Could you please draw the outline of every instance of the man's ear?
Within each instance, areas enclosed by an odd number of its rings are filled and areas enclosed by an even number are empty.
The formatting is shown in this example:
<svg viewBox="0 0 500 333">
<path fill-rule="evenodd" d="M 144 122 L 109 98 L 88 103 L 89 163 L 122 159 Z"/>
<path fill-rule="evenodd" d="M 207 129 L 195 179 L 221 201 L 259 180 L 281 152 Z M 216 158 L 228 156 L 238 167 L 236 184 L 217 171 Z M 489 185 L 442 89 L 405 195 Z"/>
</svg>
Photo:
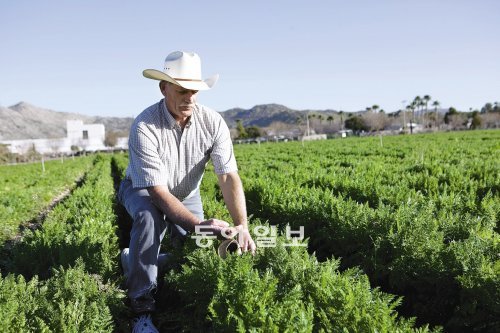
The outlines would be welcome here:
<svg viewBox="0 0 500 333">
<path fill-rule="evenodd" d="M 165 96 L 166 92 L 164 91 L 166 87 L 167 81 L 161 80 L 159 83 L 159 87 L 162 94 Z"/>
</svg>

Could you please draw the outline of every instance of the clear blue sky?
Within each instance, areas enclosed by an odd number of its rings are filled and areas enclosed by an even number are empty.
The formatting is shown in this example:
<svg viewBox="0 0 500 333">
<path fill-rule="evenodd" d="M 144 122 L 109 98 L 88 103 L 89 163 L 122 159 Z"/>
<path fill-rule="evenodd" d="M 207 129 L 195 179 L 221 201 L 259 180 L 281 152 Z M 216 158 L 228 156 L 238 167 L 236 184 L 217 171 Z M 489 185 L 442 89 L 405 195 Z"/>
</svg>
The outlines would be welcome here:
<svg viewBox="0 0 500 333">
<path fill-rule="evenodd" d="M 453 106 L 461 110 L 481 107 L 487 102 L 500 101 L 500 0 L 460 0 L 298 1 L 225 1 L 48 1 L 0 0 L 0 106 L 9 106 L 22 101 L 53 110 L 105 116 L 134 116 L 162 97 L 155 81 L 144 78 L 141 70 L 148 68 L 161 69 L 166 55 L 173 50 L 194 51 L 201 55 L 204 78 L 218 72 L 221 78 L 214 89 L 199 93 L 199 102 L 220 111 L 236 107 L 249 108 L 257 104 L 278 103 L 296 109 L 329 109 L 356 111 L 375 104 L 389 112 L 401 108 L 401 101 L 427 94 L 440 101 L 443 107 Z"/>
</svg>

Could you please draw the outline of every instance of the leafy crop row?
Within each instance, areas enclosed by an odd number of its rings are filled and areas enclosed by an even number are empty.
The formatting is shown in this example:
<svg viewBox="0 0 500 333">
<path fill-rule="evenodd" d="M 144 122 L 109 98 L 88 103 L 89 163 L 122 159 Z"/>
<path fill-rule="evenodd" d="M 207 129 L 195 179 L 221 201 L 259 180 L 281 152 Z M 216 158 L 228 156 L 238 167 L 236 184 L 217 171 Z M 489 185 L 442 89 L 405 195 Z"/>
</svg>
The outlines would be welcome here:
<svg viewBox="0 0 500 333">
<path fill-rule="evenodd" d="M 360 266 L 368 275 L 373 283 L 393 293 L 405 296 L 401 311 L 426 322 L 444 325 L 448 330 L 457 331 L 471 328 L 494 331 L 499 325 L 500 273 L 498 223 L 500 215 L 499 187 L 500 179 L 499 131 L 474 134 L 453 134 L 384 138 L 383 147 L 373 138 L 340 140 L 301 144 L 268 145 L 239 147 L 237 153 L 249 204 L 249 212 L 274 224 L 304 226 L 310 241 L 309 246 L 320 258 L 341 257 L 341 268 Z"/>
<path fill-rule="evenodd" d="M 312 332 L 361 331 L 398 332 L 429 331 L 425 326 L 420 329 L 414 329 L 414 320 L 399 318 L 394 308 L 399 304 L 400 300 L 370 287 L 368 279 L 358 268 L 339 273 L 337 259 L 319 263 L 313 255 L 309 255 L 304 247 L 285 247 L 280 235 L 276 247 L 260 248 L 255 257 L 249 255 L 231 256 L 225 260 L 219 258 L 213 248 L 205 249 L 198 248 L 193 240 L 189 240 L 181 251 L 171 249 L 166 238 L 164 249 L 175 253 L 177 260 L 182 266 L 176 265 L 165 278 L 162 291 L 158 296 L 160 311 L 155 318 L 160 331 L 225 331 Z M 225 208 L 213 169 L 210 165 L 201 187 L 205 216 L 231 220 Z M 114 157 L 119 174 L 126 165 L 123 157 Z M 253 225 L 265 224 L 254 218 Z M 216 247 L 220 242 L 213 242 Z"/>
<path fill-rule="evenodd" d="M 64 190 L 73 188 L 75 184 L 92 165 L 92 159 L 89 157 L 81 157 L 74 160 L 68 159 L 62 163 L 58 160 L 49 161 L 45 162 L 45 170 L 43 172 L 40 164 L 29 164 L 10 166 L 0 166 L 0 244 L 17 233 L 20 225 L 36 218 L 40 213 L 44 209 Z"/>
<path fill-rule="evenodd" d="M 256 256 L 230 256 L 225 261 L 219 258 L 213 248 L 200 250 L 191 239 L 182 250 L 174 253 L 178 261 L 164 279 L 162 292 L 157 295 L 160 311 L 154 317 L 161 331 L 265 331 L 338 332 L 353 331 L 388 332 L 429 331 L 425 323 L 444 325 L 447 331 L 495 331 L 498 324 L 500 297 L 498 223 L 500 215 L 499 186 L 499 133 L 493 131 L 474 134 L 453 134 L 384 138 L 382 147 L 378 138 L 352 139 L 305 143 L 268 144 L 235 147 L 253 225 L 269 223 L 282 226 L 305 227 L 309 252 L 303 247 L 284 247 L 281 235 L 276 247 L 259 249 Z M 118 264 L 119 242 L 125 244 L 127 222 L 116 220 L 116 180 L 123 176 L 127 161 L 125 155 L 97 156 L 81 185 L 48 214 L 41 229 L 27 232 L 11 251 L 10 264 L 0 278 L 0 328 L 2 332 L 35 331 L 106 332 L 123 330 L 119 321 L 125 316 Z M 229 220 L 215 176 L 210 169 L 205 176 L 202 186 L 205 215 Z M 165 239 L 164 250 L 172 250 Z M 415 328 L 414 316 L 420 329 Z"/>
<path fill-rule="evenodd" d="M 164 302 L 176 300 L 183 310 L 177 315 L 182 319 L 185 329 L 197 331 L 248 332 L 256 331 L 277 332 L 421 332 L 430 331 L 425 327 L 418 329 L 413 328 L 413 320 L 398 319 L 394 308 L 399 304 L 399 300 L 390 295 L 371 289 L 368 279 L 361 271 L 354 269 L 339 273 L 337 260 L 330 260 L 320 263 L 302 247 L 283 247 L 283 237 L 279 237 L 276 247 L 260 248 L 254 258 L 248 254 L 241 256 L 230 255 L 225 261 L 218 257 L 213 249 L 188 249 L 185 253 L 187 259 L 181 270 L 171 272 L 165 280 Z"/>
<path fill-rule="evenodd" d="M 110 159 L 99 155 L 95 158 L 93 167 L 86 175 L 82 186 L 75 189 L 70 197 L 55 207 L 48 215 L 41 229 L 27 232 L 22 241 L 13 247 L 7 276 L 0 278 L 0 331 L 5 332 L 33 331 L 48 332 L 52 331 L 65 332 L 109 332 L 115 329 L 117 315 L 123 311 L 123 293 L 116 287 L 119 282 L 117 260 L 118 248 L 116 234 L 116 217 L 113 210 L 114 200 L 114 188 L 111 176 Z"/>
</svg>

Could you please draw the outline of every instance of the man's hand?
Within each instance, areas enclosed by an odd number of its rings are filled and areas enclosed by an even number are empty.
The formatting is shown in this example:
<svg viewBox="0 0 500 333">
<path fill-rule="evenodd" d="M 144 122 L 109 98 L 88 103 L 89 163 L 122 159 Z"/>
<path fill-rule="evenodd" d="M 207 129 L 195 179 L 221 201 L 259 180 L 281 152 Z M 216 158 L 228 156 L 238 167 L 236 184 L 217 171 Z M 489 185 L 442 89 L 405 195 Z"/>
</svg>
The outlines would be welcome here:
<svg viewBox="0 0 500 333">
<path fill-rule="evenodd" d="M 229 223 L 224 221 L 212 218 L 211 219 L 205 220 L 199 223 L 200 226 L 203 226 L 203 231 L 206 232 L 210 232 L 214 235 L 219 236 L 217 237 L 221 238 L 221 232 L 229 227 Z"/>
<path fill-rule="evenodd" d="M 249 251 L 254 255 L 255 255 L 256 247 L 255 243 L 252 238 L 249 232 L 248 228 L 242 228 L 238 235 L 238 241 L 240 245 L 243 252 Z"/>
<path fill-rule="evenodd" d="M 254 256 L 256 250 L 256 246 L 255 243 L 252 238 L 247 227 L 245 226 L 240 225 L 235 227 L 230 228 L 228 229 L 233 229 L 233 234 L 232 232 L 233 237 L 237 232 L 238 234 L 238 242 L 243 253 L 244 252 L 250 251 Z M 228 235 L 227 232 L 226 235 Z"/>
<path fill-rule="evenodd" d="M 241 225 L 232 227 L 229 227 L 228 223 L 224 221 L 212 218 L 212 219 L 207 220 L 200 222 L 200 225 L 204 225 L 203 230 L 205 232 L 211 232 L 215 235 L 220 239 L 230 239 L 238 235 L 238 242 L 243 253 L 249 251 L 254 255 L 255 254 L 256 246 L 249 232 L 247 227 Z"/>
</svg>

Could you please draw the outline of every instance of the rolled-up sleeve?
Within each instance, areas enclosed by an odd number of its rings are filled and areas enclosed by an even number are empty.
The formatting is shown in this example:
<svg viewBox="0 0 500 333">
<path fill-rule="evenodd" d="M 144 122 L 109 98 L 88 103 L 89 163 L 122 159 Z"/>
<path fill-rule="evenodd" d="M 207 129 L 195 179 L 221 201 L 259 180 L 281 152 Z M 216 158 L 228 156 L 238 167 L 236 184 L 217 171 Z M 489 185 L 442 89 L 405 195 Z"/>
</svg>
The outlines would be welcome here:
<svg viewBox="0 0 500 333">
<path fill-rule="evenodd" d="M 237 165 L 233 150 L 232 142 L 230 136 L 230 132 L 228 127 L 224 120 L 220 116 L 217 126 L 217 130 L 215 134 L 215 138 L 213 148 L 210 156 L 212 160 L 214 167 L 215 173 L 219 175 L 224 174 L 231 172 L 237 171 Z"/>
<path fill-rule="evenodd" d="M 160 157 L 158 150 L 159 145 L 157 137 L 142 123 L 138 123 L 132 126 L 129 138 L 129 166 L 130 176 L 134 188 L 155 186 L 160 185 L 167 185 L 168 181 L 168 175 L 165 166 Z"/>
</svg>

